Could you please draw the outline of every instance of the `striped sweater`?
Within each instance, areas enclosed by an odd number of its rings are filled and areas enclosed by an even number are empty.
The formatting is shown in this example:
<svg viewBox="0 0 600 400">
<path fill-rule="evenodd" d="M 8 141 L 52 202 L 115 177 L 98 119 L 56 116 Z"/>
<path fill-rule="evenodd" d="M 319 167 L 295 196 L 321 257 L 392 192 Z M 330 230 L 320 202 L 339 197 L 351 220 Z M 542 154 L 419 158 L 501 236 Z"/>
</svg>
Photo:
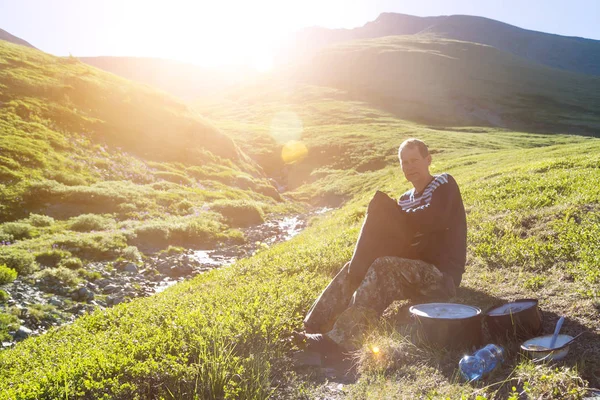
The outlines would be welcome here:
<svg viewBox="0 0 600 400">
<path fill-rule="evenodd" d="M 460 282 L 466 261 L 466 217 L 461 195 L 457 183 L 451 175 L 444 173 L 435 177 L 421 193 L 416 193 L 414 188 L 404 193 L 398 200 L 398 204 L 407 217 L 408 224 L 413 236 L 411 245 L 416 258 L 423 260 L 434 265 L 443 272 L 452 276 L 457 286 Z"/>
</svg>

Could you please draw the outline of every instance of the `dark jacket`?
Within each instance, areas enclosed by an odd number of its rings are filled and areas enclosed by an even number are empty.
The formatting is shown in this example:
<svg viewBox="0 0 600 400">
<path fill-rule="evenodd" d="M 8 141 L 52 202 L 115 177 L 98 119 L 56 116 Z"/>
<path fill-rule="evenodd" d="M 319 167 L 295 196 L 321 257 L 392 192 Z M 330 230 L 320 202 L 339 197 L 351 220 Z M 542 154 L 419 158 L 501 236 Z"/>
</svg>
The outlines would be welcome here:
<svg viewBox="0 0 600 400">
<path fill-rule="evenodd" d="M 416 193 L 414 188 L 404 193 L 397 202 L 407 218 L 408 224 L 413 236 L 411 245 L 417 258 L 434 265 L 442 272 L 451 275 L 457 287 L 460 283 L 466 262 L 466 236 L 467 230 L 465 210 L 458 185 L 451 175 L 446 173 L 436 176 L 421 193 Z"/>
</svg>

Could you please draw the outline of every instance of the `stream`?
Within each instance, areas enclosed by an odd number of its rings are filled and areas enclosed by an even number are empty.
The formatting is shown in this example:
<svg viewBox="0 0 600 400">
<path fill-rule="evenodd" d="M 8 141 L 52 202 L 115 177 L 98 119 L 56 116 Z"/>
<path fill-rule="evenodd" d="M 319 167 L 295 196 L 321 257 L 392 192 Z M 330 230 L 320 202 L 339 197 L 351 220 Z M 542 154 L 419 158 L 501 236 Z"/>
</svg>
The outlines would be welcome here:
<svg viewBox="0 0 600 400">
<path fill-rule="evenodd" d="M 12 347 L 15 343 L 32 335 L 42 334 L 50 328 L 70 323 L 80 316 L 98 309 L 104 309 L 140 297 L 145 297 L 161 292 L 170 286 L 204 272 L 223 266 L 232 264 L 237 260 L 251 256 L 261 249 L 290 239 L 302 231 L 311 217 L 329 212 L 332 208 L 320 208 L 308 213 L 266 221 L 261 224 L 242 229 L 246 241 L 241 244 L 224 244 L 213 249 L 195 250 L 188 250 L 182 253 L 169 254 L 165 252 L 145 257 L 142 265 L 128 261 L 108 262 L 93 262 L 86 265 L 84 269 L 95 274 L 96 278 L 78 285 L 74 288 L 66 286 L 58 280 L 48 276 L 44 279 L 20 278 L 11 283 L 0 286 L 10 297 L 4 304 L 0 304 L 0 311 L 18 316 L 20 325 L 17 330 L 10 332 L 12 340 L 0 342 L 0 349 Z"/>
</svg>

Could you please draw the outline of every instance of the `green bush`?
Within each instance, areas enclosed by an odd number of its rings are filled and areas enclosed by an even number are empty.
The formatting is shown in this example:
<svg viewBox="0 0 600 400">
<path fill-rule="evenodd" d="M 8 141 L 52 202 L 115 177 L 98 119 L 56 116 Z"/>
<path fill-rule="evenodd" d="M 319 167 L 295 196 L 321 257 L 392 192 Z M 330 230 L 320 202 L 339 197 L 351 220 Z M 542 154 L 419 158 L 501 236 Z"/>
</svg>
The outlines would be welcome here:
<svg viewBox="0 0 600 400">
<path fill-rule="evenodd" d="M 30 238 L 37 233 L 35 229 L 30 225 L 26 223 L 20 222 L 10 222 L 4 223 L 1 227 L 2 231 L 6 234 L 12 236 L 13 240 L 18 240 Z"/>
<path fill-rule="evenodd" d="M 15 280 L 17 276 L 17 271 L 8 267 L 5 265 L 0 265 L 0 285 L 4 284 L 9 283 Z"/>
<path fill-rule="evenodd" d="M 100 215 L 94 214 L 83 214 L 76 217 L 70 219 L 69 224 L 70 229 L 76 231 L 80 232 L 101 231 L 111 229 L 116 223 L 114 219 Z"/>
<path fill-rule="evenodd" d="M 0 290 L 0 304 L 5 303 L 10 299 L 10 295 L 5 291 L 4 290 Z"/>
<path fill-rule="evenodd" d="M 117 233 L 81 233 L 75 236 L 71 235 L 56 239 L 54 244 L 61 249 L 65 250 L 82 259 L 89 260 L 95 260 L 99 261 L 115 259 L 118 257 L 122 249 L 126 247 L 126 238 L 124 233 L 121 232 Z"/>
<path fill-rule="evenodd" d="M 126 248 L 122 250 L 121 257 L 122 257 L 127 260 L 135 262 L 141 260 L 141 254 L 136 246 L 127 246 Z"/>
<path fill-rule="evenodd" d="M 89 271 L 83 268 L 81 268 L 76 271 L 78 275 L 79 276 L 87 280 L 88 281 L 93 281 L 97 280 L 102 279 L 102 275 L 100 272 L 96 271 Z"/>
<path fill-rule="evenodd" d="M 194 210 L 194 204 L 187 200 L 183 200 L 179 202 L 172 205 L 171 204 L 170 210 L 173 214 L 182 216 L 191 214 Z"/>
<path fill-rule="evenodd" d="M 147 249 L 150 248 L 165 248 L 168 244 L 170 233 L 168 225 L 162 222 L 159 222 L 139 227 L 134 230 L 134 237 L 130 240 L 131 244 L 135 245 L 139 248 Z"/>
<path fill-rule="evenodd" d="M 64 286 L 73 287 L 82 281 L 81 280 L 76 272 L 70 269 L 61 266 L 56 268 L 48 268 L 40 271 L 36 273 L 36 278 L 43 279 L 51 279 L 55 280 L 59 282 Z"/>
<path fill-rule="evenodd" d="M 8 341 L 12 340 L 12 336 L 7 332 L 14 331 L 18 329 L 20 324 L 18 319 L 15 315 L 0 312 L 0 341 Z"/>
<path fill-rule="evenodd" d="M 48 267 L 53 267 L 57 266 L 60 261 L 71 256 L 71 253 L 67 251 L 59 249 L 54 249 L 46 251 L 36 254 L 35 259 L 38 264 Z"/>
<path fill-rule="evenodd" d="M 28 251 L 10 246 L 0 247 L 0 264 L 5 264 L 7 267 L 17 271 L 18 275 L 28 275 L 35 271 L 37 267 L 34 256 Z"/>
<path fill-rule="evenodd" d="M 0 230 L 0 244 L 8 244 L 12 242 L 13 240 L 13 239 L 12 235 L 7 234 Z"/>
<path fill-rule="evenodd" d="M 69 257 L 71 258 L 66 258 L 61 260 L 58 264 L 58 268 L 63 267 L 73 270 L 76 270 L 82 268 L 83 266 L 82 260 L 76 257 Z"/>
<path fill-rule="evenodd" d="M 32 226 L 39 227 L 46 227 L 50 226 L 55 222 L 54 218 L 53 218 L 49 216 L 37 214 L 30 214 L 27 220 Z"/>
<path fill-rule="evenodd" d="M 190 185 L 194 184 L 195 182 L 194 180 L 188 177 L 183 174 L 175 172 L 155 172 L 154 174 L 156 178 L 162 179 L 166 181 L 179 184 Z"/>
<path fill-rule="evenodd" d="M 264 214 L 261 207 L 255 202 L 225 200 L 215 201 L 211 208 L 223 215 L 231 226 L 236 226 L 241 227 L 259 224 L 264 222 Z"/>
<path fill-rule="evenodd" d="M 175 225 L 171 229 L 171 238 L 170 242 L 176 245 L 195 248 L 202 247 L 209 243 L 214 242 L 216 238 L 220 237 L 226 229 L 226 227 L 216 221 L 199 218 L 195 218 L 183 223 Z"/>
</svg>

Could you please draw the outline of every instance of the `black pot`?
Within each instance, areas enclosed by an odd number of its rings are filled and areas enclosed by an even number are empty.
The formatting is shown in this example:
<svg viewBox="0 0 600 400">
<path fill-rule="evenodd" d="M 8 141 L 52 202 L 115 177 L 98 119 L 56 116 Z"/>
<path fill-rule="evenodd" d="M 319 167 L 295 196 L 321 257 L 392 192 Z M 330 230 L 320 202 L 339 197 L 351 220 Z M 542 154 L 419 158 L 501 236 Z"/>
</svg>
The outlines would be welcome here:
<svg viewBox="0 0 600 400">
<path fill-rule="evenodd" d="M 433 347 L 452 349 L 459 349 L 475 347 L 479 347 L 482 343 L 481 316 L 481 309 L 472 306 L 450 303 L 429 303 L 411 306 L 409 310 L 416 324 L 416 338 L 417 342 L 424 343 Z"/>
<path fill-rule="evenodd" d="M 542 323 L 543 319 L 542 314 L 538 307 L 538 299 L 520 299 L 513 302 L 495 306 L 488 310 L 485 315 L 485 323 L 490 334 L 494 339 L 523 340 L 538 336 L 542 331 Z"/>
</svg>

